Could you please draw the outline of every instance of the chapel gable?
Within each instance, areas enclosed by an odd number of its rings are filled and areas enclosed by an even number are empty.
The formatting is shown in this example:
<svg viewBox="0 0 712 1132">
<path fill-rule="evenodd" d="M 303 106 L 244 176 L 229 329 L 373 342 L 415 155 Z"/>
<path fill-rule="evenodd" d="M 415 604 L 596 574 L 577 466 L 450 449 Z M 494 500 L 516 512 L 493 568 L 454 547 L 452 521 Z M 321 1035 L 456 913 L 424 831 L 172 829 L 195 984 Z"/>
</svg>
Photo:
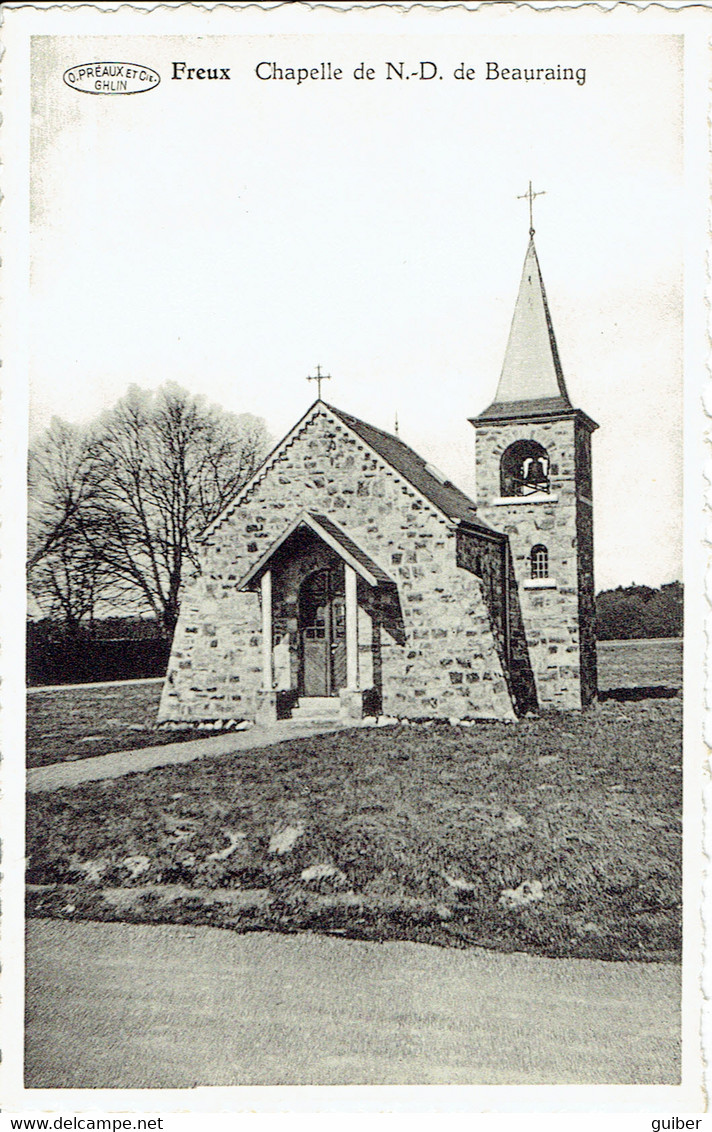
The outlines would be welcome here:
<svg viewBox="0 0 712 1132">
<path fill-rule="evenodd" d="M 465 522 L 475 543 L 481 538 L 480 562 L 484 563 L 495 544 L 501 557 L 502 537 L 479 524 L 473 503 L 395 437 L 318 401 L 278 447 L 204 536 L 203 575 L 220 594 L 220 616 L 212 668 L 225 667 L 212 682 L 226 678 L 230 652 L 249 657 L 239 673 L 241 711 L 251 694 L 255 718 L 265 719 L 317 709 L 358 719 L 364 712 L 380 711 L 413 716 L 512 716 L 512 700 L 506 672 L 506 641 L 491 586 L 484 581 L 489 572 L 458 565 L 457 532 Z M 180 670 L 171 666 L 172 711 L 181 697 L 175 686 L 181 679 Z M 250 631 L 231 628 L 239 622 L 246 607 L 252 611 Z M 191 665 L 192 689 L 202 678 Z"/>
</svg>

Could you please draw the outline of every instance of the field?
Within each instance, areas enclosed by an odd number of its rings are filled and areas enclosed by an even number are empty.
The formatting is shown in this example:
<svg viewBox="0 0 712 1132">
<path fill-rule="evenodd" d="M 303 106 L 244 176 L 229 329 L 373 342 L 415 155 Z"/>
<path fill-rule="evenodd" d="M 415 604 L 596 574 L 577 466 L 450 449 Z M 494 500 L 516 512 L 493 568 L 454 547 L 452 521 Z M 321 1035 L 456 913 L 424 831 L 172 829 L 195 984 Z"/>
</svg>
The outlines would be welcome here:
<svg viewBox="0 0 712 1132">
<path fill-rule="evenodd" d="M 657 960 L 677 957 L 680 943 L 681 797 L 681 700 L 674 687 L 679 681 L 679 644 L 655 642 L 652 649 L 635 642 L 628 663 L 615 645 L 607 697 L 584 713 L 547 714 L 515 723 L 400 725 L 290 741 L 259 751 L 218 757 L 28 798 L 29 914 L 67 918 L 213 924 L 240 930 L 311 930 L 372 939 L 405 938 L 458 947 L 479 946 L 557 955 Z"/>
<path fill-rule="evenodd" d="M 607 641 L 598 643 L 599 690 L 608 698 L 650 698 L 661 695 L 665 689 L 680 689 L 682 685 L 682 640 L 662 638 L 647 640 Z"/>
</svg>

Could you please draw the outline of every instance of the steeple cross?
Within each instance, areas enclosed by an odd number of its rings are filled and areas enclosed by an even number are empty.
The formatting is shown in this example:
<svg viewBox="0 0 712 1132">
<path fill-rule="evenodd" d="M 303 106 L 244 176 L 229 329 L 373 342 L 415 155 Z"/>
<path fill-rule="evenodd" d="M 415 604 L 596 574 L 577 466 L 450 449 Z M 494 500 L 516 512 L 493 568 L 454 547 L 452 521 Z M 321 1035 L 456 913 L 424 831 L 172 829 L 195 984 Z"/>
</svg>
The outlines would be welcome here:
<svg viewBox="0 0 712 1132">
<path fill-rule="evenodd" d="M 316 365 L 316 374 L 308 376 L 306 380 L 313 380 L 317 381 L 318 396 L 318 400 L 321 400 L 321 385 L 322 381 L 331 379 L 331 375 L 323 375 L 321 372 L 321 365 Z"/>
<path fill-rule="evenodd" d="M 518 195 L 517 199 L 528 199 L 529 203 L 529 209 L 530 223 L 529 232 L 530 236 L 534 236 L 533 217 L 533 202 L 534 198 L 540 195 L 545 195 L 545 191 L 534 192 L 532 189 L 532 183 L 530 180 L 528 190 L 525 194 Z"/>
</svg>

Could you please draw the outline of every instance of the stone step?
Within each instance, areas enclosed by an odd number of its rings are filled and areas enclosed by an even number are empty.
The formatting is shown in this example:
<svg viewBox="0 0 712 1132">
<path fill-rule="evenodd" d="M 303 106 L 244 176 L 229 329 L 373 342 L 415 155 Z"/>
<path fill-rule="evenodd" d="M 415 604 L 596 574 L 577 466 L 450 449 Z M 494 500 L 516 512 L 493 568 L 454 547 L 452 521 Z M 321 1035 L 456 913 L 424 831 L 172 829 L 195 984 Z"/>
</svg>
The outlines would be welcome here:
<svg viewBox="0 0 712 1132">
<path fill-rule="evenodd" d="M 297 720 L 338 718 L 340 711 L 340 701 L 338 697 L 301 697 L 291 712 L 291 718 Z"/>
<path fill-rule="evenodd" d="M 297 712 L 293 711 L 289 721 L 299 724 L 327 724 L 339 722 L 341 717 L 338 713 L 330 714 L 321 713 L 317 715 Z"/>
<path fill-rule="evenodd" d="M 338 714 L 340 709 L 340 701 L 336 700 L 327 705 L 314 705 L 301 702 L 296 705 L 293 711 L 297 711 L 302 714 L 317 715 L 329 715 Z"/>
</svg>

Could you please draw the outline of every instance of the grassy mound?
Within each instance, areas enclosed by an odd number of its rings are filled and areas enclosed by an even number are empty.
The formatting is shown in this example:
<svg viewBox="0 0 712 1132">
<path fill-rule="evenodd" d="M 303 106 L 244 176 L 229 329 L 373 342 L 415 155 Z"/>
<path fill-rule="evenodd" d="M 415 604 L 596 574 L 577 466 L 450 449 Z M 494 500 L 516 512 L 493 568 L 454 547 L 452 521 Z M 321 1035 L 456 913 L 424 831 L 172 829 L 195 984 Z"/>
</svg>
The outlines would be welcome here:
<svg viewBox="0 0 712 1132">
<path fill-rule="evenodd" d="M 553 714 L 512 724 L 480 722 L 470 727 L 435 724 L 356 730 L 286 742 L 263 750 L 213 758 L 30 797 L 28 801 L 28 912 L 41 915 L 165 922 L 200 922 L 246 930 L 316 930 L 372 939 L 405 938 L 453 946 L 484 946 L 554 955 L 607 958 L 670 959 L 679 955 L 681 882 L 681 703 L 677 698 L 634 702 L 607 701 L 583 713 Z"/>
</svg>

